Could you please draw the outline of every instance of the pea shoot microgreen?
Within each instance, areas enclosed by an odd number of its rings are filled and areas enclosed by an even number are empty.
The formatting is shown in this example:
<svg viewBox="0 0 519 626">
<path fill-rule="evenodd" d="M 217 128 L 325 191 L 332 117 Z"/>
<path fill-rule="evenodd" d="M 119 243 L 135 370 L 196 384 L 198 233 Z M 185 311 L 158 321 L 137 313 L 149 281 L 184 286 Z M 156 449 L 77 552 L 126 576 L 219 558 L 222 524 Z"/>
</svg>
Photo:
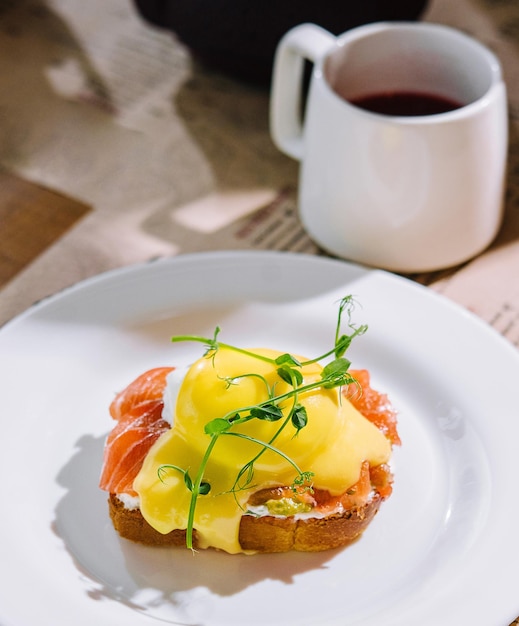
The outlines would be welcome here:
<svg viewBox="0 0 519 626">
<path fill-rule="evenodd" d="M 179 472 L 183 477 L 185 486 L 191 494 L 187 523 L 186 546 L 193 550 L 194 519 L 198 498 L 211 492 L 211 484 L 203 478 L 215 444 L 222 437 L 234 437 L 237 441 L 246 440 L 258 445 L 258 451 L 239 471 L 229 491 L 236 495 L 240 491 L 253 488 L 255 462 L 268 450 L 281 457 L 294 469 L 296 476 L 291 486 L 294 493 L 312 489 L 313 472 L 303 471 L 291 458 L 275 445 L 279 435 L 290 425 L 294 429 L 294 438 L 308 423 L 307 411 L 300 401 L 302 395 L 317 388 L 332 389 L 356 382 L 348 370 L 351 362 L 343 356 L 354 338 L 366 333 L 367 325 L 355 326 L 352 321 L 352 315 L 355 304 L 354 298 L 350 295 L 343 298 L 339 304 L 334 344 L 330 350 L 312 360 L 301 361 L 286 352 L 275 359 L 219 341 L 221 329 L 217 325 L 212 339 L 195 335 L 181 335 L 172 337 L 172 342 L 198 342 L 206 345 L 205 357 L 214 359 L 220 349 L 226 348 L 273 365 L 280 379 L 289 385 L 289 390 L 282 393 L 276 393 L 275 384 L 271 387 L 264 377 L 256 373 L 245 373 L 237 377 L 224 379 L 228 387 L 238 383 L 240 378 L 257 377 L 263 380 L 267 391 L 267 400 L 252 406 L 239 407 L 225 415 L 211 420 L 205 424 L 204 432 L 209 438 L 207 447 L 194 477 L 185 469 L 172 464 L 161 465 L 158 470 L 158 477 L 163 482 L 169 471 Z M 268 421 L 281 423 L 267 442 L 232 429 L 253 419 Z M 308 365 L 320 362 L 329 357 L 333 358 L 323 367 L 320 380 L 305 383 L 301 369 Z M 344 313 L 347 317 L 348 334 L 341 331 Z M 288 412 L 282 410 L 287 402 L 289 407 Z"/>
</svg>

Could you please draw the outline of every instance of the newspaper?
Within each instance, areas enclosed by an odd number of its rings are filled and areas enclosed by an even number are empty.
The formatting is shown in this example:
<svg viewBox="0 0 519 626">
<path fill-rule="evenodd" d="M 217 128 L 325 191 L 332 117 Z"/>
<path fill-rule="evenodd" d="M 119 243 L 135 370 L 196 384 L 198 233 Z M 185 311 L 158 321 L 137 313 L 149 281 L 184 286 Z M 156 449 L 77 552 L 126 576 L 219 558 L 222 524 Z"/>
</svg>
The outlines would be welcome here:
<svg viewBox="0 0 519 626">
<path fill-rule="evenodd" d="M 0 0 L 0 165 L 31 181 L 38 182 L 90 204 L 94 210 L 21 272 L 0 293 L 0 324 L 41 298 L 83 278 L 116 267 L 157 257 L 214 249 L 274 249 L 323 254 L 302 229 L 297 212 L 298 163 L 281 154 L 272 144 L 268 129 L 269 91 L 241 83 L 200 66 L 172 33 L 152 27 L 141 19 L 130 0 L 19 0 Z M 512 278 L 519 273 L 519 190 L 516 173 L 519 169 L 519 3 L 513 0 L 431 0 L 423 19 L 455 26 L 475 36 L 495 51 L 502 61 L 510 102 L 511 137 L 507 202 L 504 228 L 487 252 L 459 268 L 411 277 L 469 308 L 519 347 L 519 282 Z"/>
</svg>

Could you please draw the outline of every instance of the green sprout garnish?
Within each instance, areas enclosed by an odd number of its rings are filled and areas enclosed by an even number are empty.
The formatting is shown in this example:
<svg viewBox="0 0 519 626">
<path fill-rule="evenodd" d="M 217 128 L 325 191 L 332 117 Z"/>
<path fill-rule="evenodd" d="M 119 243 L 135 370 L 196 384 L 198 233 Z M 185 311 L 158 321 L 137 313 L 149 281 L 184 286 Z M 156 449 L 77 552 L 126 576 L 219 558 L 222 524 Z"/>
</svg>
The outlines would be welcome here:
<svg viewBox="0 0 519 626">
<path fill-rule="evenodd" d="M 158 477 L 162 482 L 169 471 L 179 472 L 183 476 L 184 484 L 191 494 L 186 533 L 186 547 L 193 549 L 194 520 L 198 498 L 208 494 L 211 489 L 210 483 L 204 479 L 204 474 L 216 442 L 222 437 L 233 437 L 251 442 L 258 446 L 258 452 L 240 469 L 230 490 L 236 496 L 237 492 L 254 488 L 254 465 L 266 451 L 271 451 L 284 459 L 294 469 L 296 476 L 291 486 L 293 494 L 312 489 L 313 472 L 303 470 L 287 455 L 274 444 L 280 435 L 288 426 L 293 428 L 295 437 L 307 425 L 308 417 L 306 409 L 299 401 L 301 395 L 318 388 L 331 389 L 357 382 L 348 371 L 351 362 L 343 356 L 354 338 L 366 333 L 367 325 L 355 326 L 351 320 L 355 303 L 352 296 L 346 296 L 340 301 L 334 343 L 331 349 L 314 359 L 301 362 L 290 354 L 283 354 L 274 359 L 219 341 L 220 327 L 216 327 L 213 337 L 209 338 L 193 335 L 172 336 L 172 342 L 190 341 L 203 343 L 207 347 L 203 356 L 214 359 L 219 349 L 225 348 L 275 365 L 278 377 L 290 386 L 290 390 L 278 394 L 263 376 L 255 373 L 246 373 L 237 377 L 224 379 L 228 387 L 236 383 L 243 377 L 259 377 L 265 383 L 268 399 L 255 405 L 240 407 L 225 415 L 211 420 L 205 424 L 204 432 L 209 438 L 207 448 L 193 478 L 187 469 L 170 464 L 161 465 L 158 469 Z M 233 430 L 236 426 L 254 419 L 281 423 L 267 442 Z M 305 384 L 301 370 L 304 366 L 319 362 L 329 357 L 333 358 L 323 368 L 320 380 Z M 342 319 L 346 313 L 349 334 L 341 333 Z M 285 408 L 285 402 L 289 405 L 288 415 L 284 414 L 281 407 Z"/>
</svg>

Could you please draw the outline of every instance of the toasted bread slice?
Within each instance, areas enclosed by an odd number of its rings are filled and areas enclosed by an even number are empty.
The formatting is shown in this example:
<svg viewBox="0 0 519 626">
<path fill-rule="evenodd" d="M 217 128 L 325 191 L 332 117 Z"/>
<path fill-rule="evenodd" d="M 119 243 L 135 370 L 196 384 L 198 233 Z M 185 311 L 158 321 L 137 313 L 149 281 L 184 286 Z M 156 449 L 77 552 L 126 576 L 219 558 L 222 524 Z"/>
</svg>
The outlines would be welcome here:
<svg viewBox="0 0 519 626">
<path fill-rule="evenodd" d="M 365 505 L 324 517 L 281 517 L 268 515 L 258 516 L 244 514 L 241 519 L 239 533 L 239 540 L 242 550 L 263 553 L 271 553 L 293 551 L 316 552 L 346 546 L 356 540 L 365 530 L 377 512 L 382 501 L 381 496 L 375 492 Z M 148 524 L 138 509 L 128 509 L 115 494 L 110 494 L 109 501 L 110 516 L 117 532 L 123 537 L 132 541 L 149 545 L 158 545 L 185 546 L 186 534 L 184 530 L 174 530 L 167 534 L 161 534 Z M 194 536 L 194 547 L 197 547 L 196 530 Z"/>
</svg>

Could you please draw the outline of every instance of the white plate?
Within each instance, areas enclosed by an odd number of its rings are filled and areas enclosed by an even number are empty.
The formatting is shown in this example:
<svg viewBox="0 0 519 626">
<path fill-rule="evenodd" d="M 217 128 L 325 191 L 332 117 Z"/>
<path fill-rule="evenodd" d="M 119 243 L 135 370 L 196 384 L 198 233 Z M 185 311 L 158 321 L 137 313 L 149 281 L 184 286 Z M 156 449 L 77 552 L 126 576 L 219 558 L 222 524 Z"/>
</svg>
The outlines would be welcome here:
<svg viewBox="0 0 519 626">
<path fill-rule="evenodd" d="M 156 618 L 172 623 L 213 626 L 350 624 L 361 625 L 506 625 L 519 614 L 517 571 L 519 507 L 516 491 L 516 460 L 519 431 L 517 392 L 519 353 L 484 323 L 430 291 L 385 272 L 367 270 L 341 262 L 286 253 L 228 252 L 185 256 L 108 273 L 82 283 L 30 309 L 0 330 L 0 375 L 2 383 L 2 513 L 0 517 L 0 621 L 4 626 L 121 624 L 138 626 L 157 623 Z M 111 426 L 106 409 L 114 393 L 149 366 L 186 363 L 200 352 L 200 345 L 170 344 L 170 335 L 187 332 L 211 334 L 218 323 L 227 341 L 315 355 L 333 341 L 338 298 L 350 293 L 357 297 L 356 323 L 369 323 L 369 332 L 354 343 L 350 353 L 354 367 L 369 367 L 375 387 L 388 392 L 399 411 L 403 445 L 395 455 L 396 489 L 362 539 L 348 549 L 323 553 L 247 556 L 141 547 L 119 539 L 109 523 L 105 496 L 97 487 L 104 438 Z"/>
</svg>

